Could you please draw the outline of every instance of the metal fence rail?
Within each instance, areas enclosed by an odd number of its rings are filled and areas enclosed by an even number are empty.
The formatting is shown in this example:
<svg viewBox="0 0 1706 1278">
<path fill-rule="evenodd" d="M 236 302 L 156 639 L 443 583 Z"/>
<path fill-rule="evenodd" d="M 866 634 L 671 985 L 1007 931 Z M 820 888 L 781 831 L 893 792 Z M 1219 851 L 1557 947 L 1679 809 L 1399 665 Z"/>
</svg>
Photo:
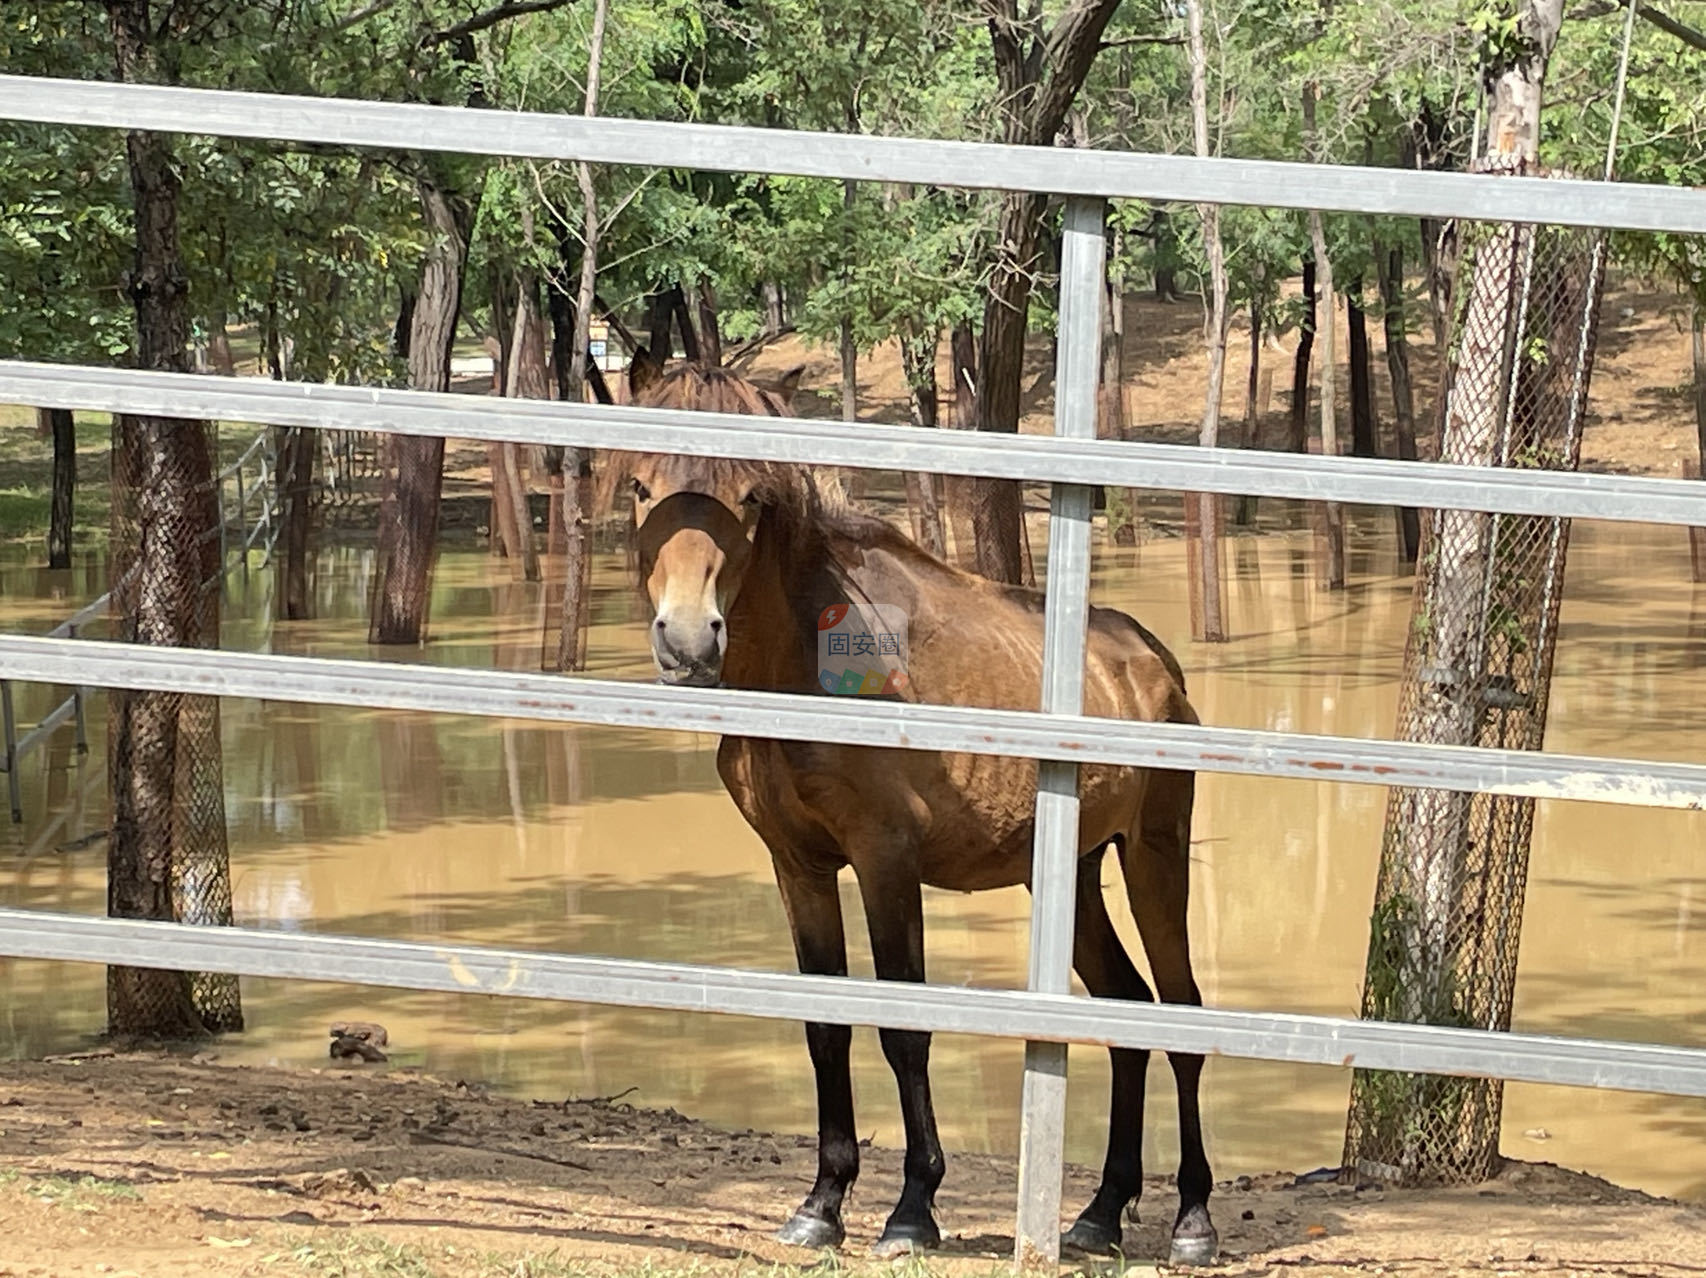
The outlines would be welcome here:
<svg viewBox="0 0 1706 1278">
<path fill-rule="evenodd" d="M 279 529 L 275 517 L 276 480 L 270 432 L 264 429 L 257 433 L 237 460 L 220 471 L 216 477 L 219 521 L 217 532 L 221 545 L 221 577 L 228 574 L 230 519 L 235 514 L 237 531 L 237 565 L 246 581 L 249 573 L 248 552 L 265 533 L 262 568 L 270 559 Z M 250 485 L 245 479 L 246 466 L 259 455 L 256 481 Z M 248 523 L 248 508 L 257 499 L 261 504 L 253 528 Z M 236 502 L 228 508 L 226 498 L 227 480 L 235 485 Z M 134 405 L 124 404 L 109 411 L 136 411 Z M 231 420 L 218 414 L 205 414 L 208 419 Z M 205 380 L 190 375 L 189 380 Z"/>
<path fill-rule="evenodd" d="M 1044 147 L 632 120 L 112 83 L 0 75 L 0 118 L 47 123 L 148 129 L 195 134 L 714 171 L 746 172 L 982 189 L 1015 189 L 1065 195 L 1593 226 L 1652 231 L 1706 232 L 1706 202 L 1686 189 L 1668 186 L 1530 178 Z"/>
<path fill-rule="evenodd" d="M 1084 764 L 1124 764 L 1356 784 L 1418 786 L 1689 810 L 1706 809 L 1706 766 L 1167 723 L 1148 723 L 1065 714 L 861 700 L 862 704 L 819 696 L 724 689 L 692 689 L 601 679 L 397 663 L 0 636 L 0 668 L 10 678 L 260 699 L 812 741 L 890 748 L 1006 755 Z"/>
<path fill-rule="evenodd" d="M 1669 1046 L 1393 1024 L 1320 1016 L 1229 1011 L 1162 1004 L 1115 1002 L 1058 994 L 876 981 L 516 950 L 125 920 L 0 907 L 0 930 L 8 953 L 24 957 L 92 962 L 465 993 L 984 1035 L 1056 1043 L 1082 1043 L 1221 1054 L 1296 1063 L 1502 1077 L 1535 1083 L 1706 1096 L 1706 1052 Z"/>
<path fill-rule="evenodd" d="M 13 824 L 21 824 L 24 818 L 20 769 L 25 758 L 42 745 L 66 722 L 75 721 L 74 747 L 80 755 L 88 752 L 84 698 L 87 688 L 74 682 L 70 694 L 48 711 L 36 725 L 20 735 L 18 731 L 11 678 L 0 677 L 0 746 L 3 750 L 0 767 L 6 774 L 9 808 Z M 75 639 L 79 629 L 104 617 L 111 595 L 109 590 L 47 632 L 47 639 Z"/>
<path fill-rule="evenodd" d="M 1074 765 L 1102 762 L 1695 808 L 1706 806 L 1706 767 L 1083 718 L 1073 713 L 1088 601 L 1089 484 L 1706 525 L 1706 489 L 1693 482 L 1172 447 L 1090 439 L 1097 369 L 1091 338 L 1100 331 L 1102 199 L 1118 197 L 1706 233 L 1706 194 L 1674 188 L 785 132 L 0 76 L 0 118 L 354 145 L 1051 192 L 1068 196 L 1060 295 L 1055 439 L 534 402 L 0 362 L 0 401 L 308 427 L 647 450 L 1053 482 L 1043 714 L 652 686 L 363 662 L 141 648 L 50 638 L 0 638 L 0 670 L 6 677 L 219 694 L 1035 757 L 1040 761 L 1029 991 L 978 991 L 611 960 L 208 928 L 0 910 L 0 953 L 1002 1035 L 1028 1039 L 1018 1255 L 1057 1254 L 1064 1053 L 1052 1045 L 1072 1041 L 1706 1095 L 1706 1051 L 1268 1014 L 1096 1002 L 1067 996 L 1077 828 Z"/>
<path fill-rule="evenodd" d="M 0 401 L 87 411 L 117 411 L 464 439 L 737 457 L 792 463 L 937 472 L 991 478 L 1472 510 L 1692 526 L 1706 524 L 1706 490 L 1698 481 L 1541 470 L 1509 471 L 1447 464 L 1107 440 L 920 430 L 916 427 L 473 396 L 450 393 L 213 377 L 0 360 Z"/>
</svg>

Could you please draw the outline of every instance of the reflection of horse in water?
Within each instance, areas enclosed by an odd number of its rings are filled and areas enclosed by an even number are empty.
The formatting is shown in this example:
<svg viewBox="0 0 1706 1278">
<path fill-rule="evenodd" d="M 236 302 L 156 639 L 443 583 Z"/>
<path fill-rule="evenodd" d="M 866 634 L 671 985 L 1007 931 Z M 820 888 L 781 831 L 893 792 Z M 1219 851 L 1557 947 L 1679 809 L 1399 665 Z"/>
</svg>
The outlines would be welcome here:
<svg viewBox="0 0 1706 1278">
<path fill-rule="evenodd" d="M 654 612 L 649 635 L 661 680 L 668 683 L 807 693 L 818 691 L 817 619 L 835 604 L 897 609 L 906 617 L 910 639 L 903 698 L 933 703 L 1023 709 L 1038 707 L 1043 646 L 1043 597 L 1034 590 L 998 585 L 943 564 L 881 520 L 856 513 L 806 469 L 730 460 L 644 455 L 613 459 L 605 483 L 632 485 L 641 577 Z M 717 755 L 720 775 L 739 809 L 769 847 L 802 972 L 845 975 L 847 964 L 837 874 L 850 865 L 864 901 L 877 976 L 891 980 L 925 980 L 921 886 L 967 891 L 1029 883 L 1037 768 L 1032 760 L 725 737 Z M 1152 994 L 1115 934 L 1100 887 L 1103 852 L 1113 846 L 1161 998 L 1198 1004 L 1187 944 L 1188 847 L 1194 778 L 1189 772 L 1088 765 L 1080 773 L 1081 827 L 1074 967 L 1094 996 L 1148 1001 Z M 1121 612 L 1093 607 L 1089 617 L 1084 703 L 1087 714 L 1141 721 L 1195 722 L 1177 662 L 1153 636 Z M 816 1183 L 780 1234 L 788 1242 L 821 1247 L 843 1240 L 841 1208 L 859 1164 L 850 1082 L 848 1026 L 807 1025 L 819 1106 L 819 1168 Z M 938 1243 L 932 1200 L 945 1171 L 927 1077 L 929 1033 L 883 1029 L 880 1043 L 898 1081 L 906 1138 L 904 1187 L 877 1245 L 884 1255 Z M 1068 1246 L 1105 1251 L 1120 1242 L 1122 1210 L 1139 1194 L 1146 1051 L 1113 1049 L 1109 1145 L 1100 1188 L 1063 1240 Z M 1180 1203 L 1171 1238 L 1175 1261 L 1205 1261 L 1216 1248 L 1207 1203 L 1212 1184 L 1197 1109 L 1201 1057 L 1173 1054 L 1181 1134 Z M 666 372 L 641 359 L 629 373 L 636 404 L 785 416 L 785 400 L 722 369 L 682 366 Z"/>
</svg>

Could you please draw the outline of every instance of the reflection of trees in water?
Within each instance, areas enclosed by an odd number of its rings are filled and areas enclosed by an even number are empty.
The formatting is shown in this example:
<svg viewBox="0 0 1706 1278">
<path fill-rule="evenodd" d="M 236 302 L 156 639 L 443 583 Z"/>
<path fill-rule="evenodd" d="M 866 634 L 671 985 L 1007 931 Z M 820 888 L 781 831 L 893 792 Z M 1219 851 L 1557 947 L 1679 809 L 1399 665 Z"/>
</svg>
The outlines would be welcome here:
<svg viewBox="0 0 1706 1278">
<path fill-rule="evenodd" d="M 379 759 L 380 781 L 388 827 L 394 830 L 412 830 L 444 820 L 445 777 L 439 735 L 439 719 L 434 715 L 409 712 L 384 712 L 375 722 Z"/>
<path fill-rule="evenodd" d="M 317 842 L 328 834 L 323 816 L 324 806 L 320 800 L 319 716 L 311 713 L 301 716 L 291 724 L 285 733 L 291 765 L 292 794 L 299 797 L 293 806 L 299 815 L 302 837 L 308 842 Z"/>
</svg>

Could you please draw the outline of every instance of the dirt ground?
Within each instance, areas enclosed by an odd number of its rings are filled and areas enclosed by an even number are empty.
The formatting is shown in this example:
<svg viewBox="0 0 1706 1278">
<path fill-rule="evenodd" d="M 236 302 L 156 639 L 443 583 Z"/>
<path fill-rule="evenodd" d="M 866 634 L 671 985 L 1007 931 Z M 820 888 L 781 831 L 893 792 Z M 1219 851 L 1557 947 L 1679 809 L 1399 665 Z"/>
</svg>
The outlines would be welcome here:
<svg viewBox="0 0 1706 1278">
<path fill-rule="evenodd" d="M 1697 455 L 1686 308 L 1675 295 L 1636 280 L 1613 280 L 1602 306 L 1581 468 L 1590 471 L 1676 476 L 1683 458 Z M 1206 374 L 1201 304 L 1192 298 L 1165 304 L 1140 291 L 1125 297 L 1124 390 L 1128 437 L 1156 442 L 1195 443 Z M 787 337 L 737 364 L 761 382 L 804 364 L 796 411 L 808 416 L 839 417 L 839 356 L 833 347 L 811 347 Z M 1297 334 L 1290 330 L 1264 348 L 1258 362 L 1256 447 L 1283 448 Z M 908 422 L 907 390 L 896 343 L 886 343 L 860 358 L 859 403 L 861 419 Z M 1251 358 L 1247 320 L 1235 316 L 1229 336 L 1222 408 L 1222 442 L 1232 446 L 1251 446 L 1244 420 Z M 1022 404 L 1024 433 L 1047 433 L 1051 428 L 1053 358 L 1048 339 L 1034 334 L 1028 342 Z M 1438 361 L 1429 333 L 1411 332 L 1408 352 L 1422 456 L 1430 457 Z M 1384 334 L 1377 320 L 1369 328 L 1372 391 L 1383 456 L 1395 456 L 1392 401 Z M 1339 435 L 1348 448 L 1350 399 L 1347 318 L 1342 304 L 1337 310 Z M 939 352 L 938 382 L 946 394 L 953 380 L 945 343 Z M 1319 429 L 1313 401 L 1320 387 L 1312 382 L 1311 432 Z M 1299 285 L 1294 279 L 1284 291 L 1295 296 Z"/>
<path fill-rule="evenodd" d="M 837 1257 L 813 1258 L 774 1243 L 769 1234 L 809 1184 L 814 1161 L 811 1138 L 714 1129 L 673 1112 L 636 1109 L 616 1098 L 529 1103 L 490 1094 L 480 1086 L 375 1066 L 299 1071 L 224 1066 L 213 1049 L 193 1056 L 141 1052 L 0 1065 L 0 1277 L 75 1275 L 394 1275 L 721 1274 L 809 1264 L 815 1273 L 891 1270 L 864 1257 L 899 1184 L 899 1151 L 869 1147 L 847 1221 L 851 1238 Z M 1676 1274 L 1706 1271 L 1706 1209 L 1649 1197 L 1549 1165 L 1512 1162 L 1488 1185 L 1449 1191 L 1396 1191 L 1301 1182 L 1290 1172 L 1220 1184 L 1213 1204 L 1224 1252 L 1218 1271 L 1237 1276 L 1309 1269 L 1326 1274 Z M 1014 1165 L 1004 1158 L 954 1155 L 939 1202 L 945 1247 L 912 1270 L 953 1276 L 996 1272 L 1010 1254 Z M 1127 1228 L 1128 1270 L 1154 1273 L 1172 1211 L 1165 1178 L 1150 1178 L 1140 1226 Z M 1088 1169 L 1069 1169 L 1068 1209 L 1083 1204 L 1095 1184 Z"/>
</svg>

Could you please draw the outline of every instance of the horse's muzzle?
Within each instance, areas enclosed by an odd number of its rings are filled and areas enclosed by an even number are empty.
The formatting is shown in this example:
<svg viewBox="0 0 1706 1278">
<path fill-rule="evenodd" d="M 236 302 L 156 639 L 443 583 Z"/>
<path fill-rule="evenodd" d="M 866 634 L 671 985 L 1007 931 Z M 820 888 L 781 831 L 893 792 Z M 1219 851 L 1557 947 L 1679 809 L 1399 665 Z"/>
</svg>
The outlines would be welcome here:
<svg viewBox="0 0 1706 1278">
<path fill-rule="evenodd" d="M 668 670 L 660 669 L 656 682 L 665 686 L 708 688 L 724 686 L 721 679 L 720 671 L 697 665 L 682 665 Z"/>
</svg>

